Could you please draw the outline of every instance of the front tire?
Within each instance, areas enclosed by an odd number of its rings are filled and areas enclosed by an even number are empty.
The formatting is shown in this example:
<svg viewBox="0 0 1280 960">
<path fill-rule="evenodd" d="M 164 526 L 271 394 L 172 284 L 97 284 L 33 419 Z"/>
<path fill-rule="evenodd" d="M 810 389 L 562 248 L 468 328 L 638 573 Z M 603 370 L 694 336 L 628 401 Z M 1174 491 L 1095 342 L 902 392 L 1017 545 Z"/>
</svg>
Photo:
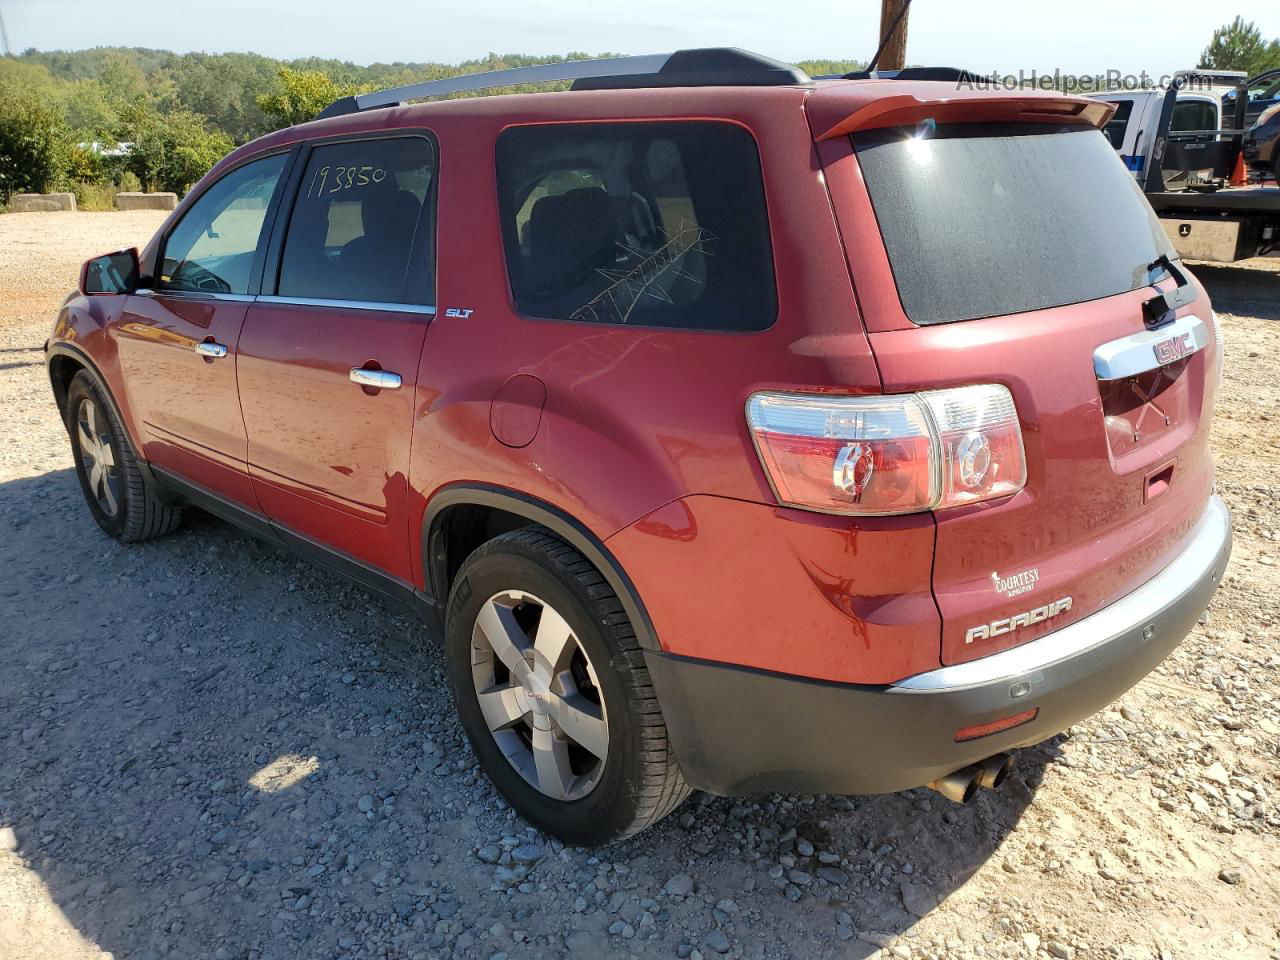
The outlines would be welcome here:
<svg viewBox="0 0 1280 960">
<path fill-rule="evenodd" d="M 571 844 L 592 845 L 623 839 L 662 819 L 682 802 L 689 792 L 670 749 L 665 725 L 635 633 L 615 593 L 588 560 L 567 544 L 539 528 L 528 528 L 505 534 L 483 545 L 465 561 L 451 589 L 446 626 L 446 661 L 459 718 L 484 771 L 512 807 L 531 824 Z"/>
<path fill-rule="evenodd" d="M 168 534 L 179 527 L 182 508 L 167 506 L 150 493 L 129 440 L 104 386 L 88 370 L 81 370 L 72 380 L 67 393 L 65 416 L 78 478 L 92 516 L 103 531 L 121 542 L 137 542 Z"/>
</svg>

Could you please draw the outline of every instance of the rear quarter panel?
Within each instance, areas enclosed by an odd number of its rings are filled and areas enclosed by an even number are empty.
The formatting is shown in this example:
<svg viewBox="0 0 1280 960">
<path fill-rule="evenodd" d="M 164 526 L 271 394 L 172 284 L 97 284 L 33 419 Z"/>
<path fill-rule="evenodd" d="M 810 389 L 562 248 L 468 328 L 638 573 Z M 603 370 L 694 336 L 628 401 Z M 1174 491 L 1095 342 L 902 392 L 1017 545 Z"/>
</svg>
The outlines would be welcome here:
<svg viewBox="0 0 1280 960">
<path fill-rule="evenodd" d="M 740 96 L 735 92 L 698 90 L 660 96 L 499 98 L 452 112 L 446 103 L 429 118 L 440 144 L 438 312 L 429 329 L 418 379 L 411 475 L 418 519 L 437 490 L 465 481 L 495 484 L 534 496 L 576 517 L 602 540 L 664 504 L 691 494 L 711 494 L 760 502 L 773 500 L 745 427 L 744 402 L 757 388 L 806 386 L 849 392 L 877 391 L 880 384 L 863 331 L 802 104 L 804 91 L 780 89 Z M 534 319 L 517 314 L 509 292 L 496 194 L 495 141 L 502 129 L 517 124 L 647 118 L 657 120 L 713 117 L 740 124 L 754 134 L 759 148 L 771 231 L 779 310 L 775 325 L 759 333 L 717 333 Z M 501 385 L 516 373 L 537 377 L 546 384 L 546 401 L 537 435 L 526 447 L 504 447 L 490 432 L 490 406 Z M 658 570 L 627 569 L 642 594 Z M 471 310 L 467 317 L 448 316 L 449 307 Z"/>
</svg>

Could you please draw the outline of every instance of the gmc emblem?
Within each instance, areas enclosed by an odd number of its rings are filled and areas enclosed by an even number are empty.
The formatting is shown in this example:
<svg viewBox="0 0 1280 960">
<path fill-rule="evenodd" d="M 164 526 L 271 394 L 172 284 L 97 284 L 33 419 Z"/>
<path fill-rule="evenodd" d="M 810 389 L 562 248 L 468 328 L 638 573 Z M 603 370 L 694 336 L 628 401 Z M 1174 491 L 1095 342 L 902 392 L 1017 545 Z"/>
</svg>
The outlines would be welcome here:
<svg viewBox="0 0 1280 960">
<path fill-rule="evenodd" d="M 1194 346 L 1190 332 L 1155 343 L 1153 347 L 1156 359 L 1161 365 L 1169 364 L 1182 359 L 1194 352 Z"/>
</svg>

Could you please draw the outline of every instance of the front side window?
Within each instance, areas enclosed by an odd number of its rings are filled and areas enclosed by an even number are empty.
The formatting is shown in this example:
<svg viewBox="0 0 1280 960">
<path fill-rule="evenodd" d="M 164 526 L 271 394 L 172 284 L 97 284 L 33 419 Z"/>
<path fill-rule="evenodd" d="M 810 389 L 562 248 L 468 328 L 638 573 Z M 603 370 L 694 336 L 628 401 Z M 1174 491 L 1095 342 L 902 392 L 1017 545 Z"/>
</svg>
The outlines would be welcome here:
<svg viewBox="0 0 1280 960">
<path fill-rule="evenodd" d="M 752 135 L 736 125 L 710 122 L 637 122 L 514 127 L 502 133 L 497 144 L 499 201 L 510 282 L 517 310 L 529 316 L 603 323 L 740 331 L 762 330 L 772 323 L 777 312 L 772 257 L 758 153 Z"/>
<path fill-rule="evenodd" d="M 157 289 L 230 294 L 248 293 L 254 259 L 259 248 L 267 211 L 286 161 L 285 155 L 277 155 L 248 163 L 228 173 L 202 194 L 185 214 L 166 240 Z"/>
<path fill-rule="evenodd" d="M 301 179 L 285 239 L 277 291 L 280 296 L 370 302 L 432 304 L 434 287 L 426 224 L 435 169 L 435 155 L 430 142 L 421 136 L 353 141 L 320 146 L 312 150 Z"/>
</svg>

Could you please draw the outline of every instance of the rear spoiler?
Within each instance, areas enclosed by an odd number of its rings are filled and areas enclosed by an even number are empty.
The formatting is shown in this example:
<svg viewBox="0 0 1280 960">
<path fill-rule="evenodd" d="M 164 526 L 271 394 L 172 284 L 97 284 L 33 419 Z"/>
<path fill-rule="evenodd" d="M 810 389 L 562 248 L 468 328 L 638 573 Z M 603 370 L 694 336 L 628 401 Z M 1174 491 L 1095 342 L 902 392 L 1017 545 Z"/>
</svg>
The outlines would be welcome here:
<svg viewBox="0 0 1280 960">
<path fill-rule="evenodd" d="M 867 130 L 916 125 L 930 119 L 937 123 L 1019 122 L 1031 123 L 1084 124 L 1101 129 L 1110 120 L 1116 109 L 1113 104 L 1066 96 L 994 96 L 930 99 L 924 100 L 912 95 L 897 95 L 869 102 L 835 124 L 816 138 L 821 141 Z"/>
</svg>

